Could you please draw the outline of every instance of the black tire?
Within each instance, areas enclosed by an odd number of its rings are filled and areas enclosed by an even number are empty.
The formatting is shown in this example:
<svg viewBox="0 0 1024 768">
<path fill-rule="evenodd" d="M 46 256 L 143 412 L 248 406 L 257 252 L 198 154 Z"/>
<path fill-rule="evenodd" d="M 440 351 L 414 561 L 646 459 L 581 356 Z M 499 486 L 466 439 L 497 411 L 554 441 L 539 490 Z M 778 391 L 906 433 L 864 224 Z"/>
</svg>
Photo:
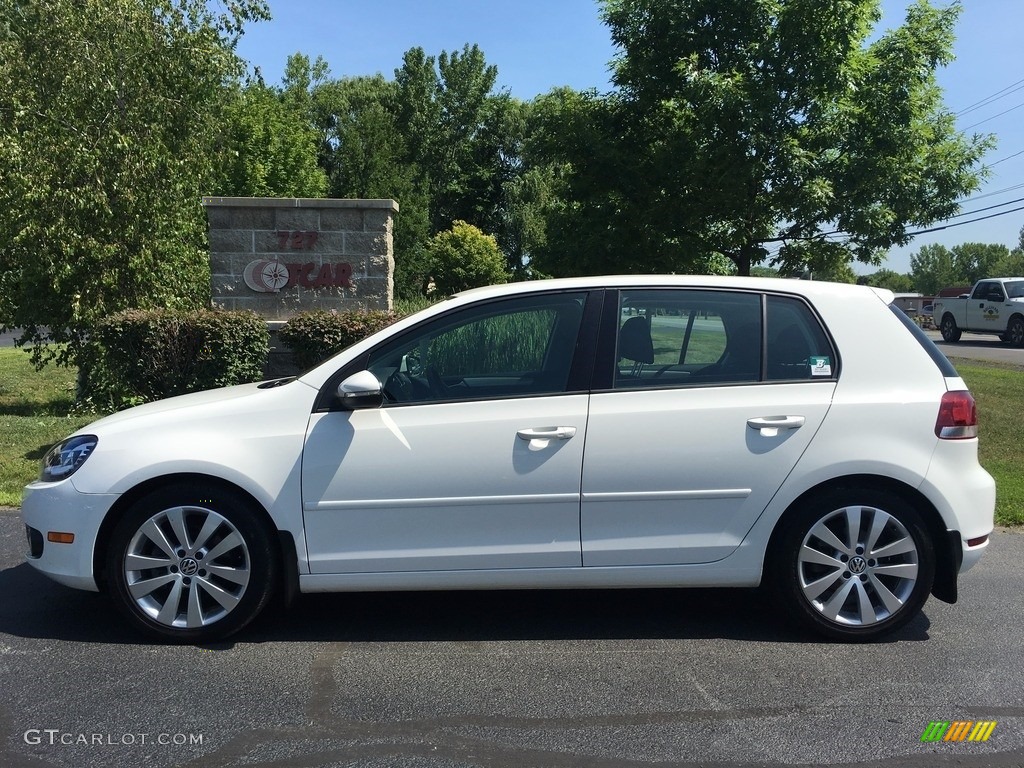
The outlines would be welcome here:
<svg viewBox="0 0 1024 768">
<path fill-rule="evenodd" d="M 917 615 L 931 591 L 935 569 L 934 547 L 921 514 L 901 497 L 884 490 L 841 488 L 819 494 L 788 514 L 769 554 L 767 573 L 770 588 L 781 607 L 802 627 L 835 640 L 872 641 L 901 627 Z"/>
<path fill-rule="evenodd" d="M 251 503 L 215 484 L 173 485 L 150 493 L 132 505 L 114 529 L 107 552 L 106 577 L 116 604 L 132 623 L 149 634 L 179 642 L 204 643 L 222 639 L 242 629 L 262 611 L 272 595 L 280 572 L 279 556 L 269 527 Z"/>
<path fill-rule="evenodd" d="M 1011 318 L 1008 325 L 1004 340 L 1016 347 L 1024 347 L 1024 318 L 1018 315 Z"/>
<path fill-rule="evenodd" d="M 943 316 L 940 326 L 940 331 L 944 341 L 951 343 L 959 341 L 962 335 L 962 331 L 957 325 L 955 320 L 952 315 L 947 314 Z"/>
</svg>

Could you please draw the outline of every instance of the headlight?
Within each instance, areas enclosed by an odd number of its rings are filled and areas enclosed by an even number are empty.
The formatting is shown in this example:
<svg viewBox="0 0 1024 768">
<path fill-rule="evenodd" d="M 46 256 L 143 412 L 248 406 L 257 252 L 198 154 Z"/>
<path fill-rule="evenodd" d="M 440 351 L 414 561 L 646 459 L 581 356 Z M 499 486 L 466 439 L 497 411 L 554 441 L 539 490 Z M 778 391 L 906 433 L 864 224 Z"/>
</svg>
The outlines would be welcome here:
<svg viewBox="0 0 1024 768">
<path fill-rule="evenodd" d="M 98 437 L 91 435 L 81 435 L 66 439 L 52 447 L 43 458 L 40 477 L 40 481 L 51 482 L 65 479 L 74 473 L 87 459 L 94 449 L 98 441 Z"/>
</svg>

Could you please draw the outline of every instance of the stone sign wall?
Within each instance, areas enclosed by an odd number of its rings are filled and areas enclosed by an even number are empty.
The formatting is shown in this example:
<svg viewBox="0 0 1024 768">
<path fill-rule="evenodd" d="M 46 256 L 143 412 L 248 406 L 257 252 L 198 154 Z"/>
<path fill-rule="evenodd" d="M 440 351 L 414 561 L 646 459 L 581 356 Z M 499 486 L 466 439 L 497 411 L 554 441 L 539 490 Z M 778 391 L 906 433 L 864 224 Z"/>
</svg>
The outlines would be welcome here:
<svg viewBox="0 0 1024 768">
<path fill-rule="evenodd" d="M 285 320 L 301 311 L 313 309 L 355 310 L 376 309 L 390 310 L 393 306 L 393 218 L 399 207 L 394 200 L 299 199 L 205 197 L 203 202 L 208 214 L 211 257 L 211 290 L 213 307 L 228 309 L 251 309 L 269 321 Z"/>
</svg>

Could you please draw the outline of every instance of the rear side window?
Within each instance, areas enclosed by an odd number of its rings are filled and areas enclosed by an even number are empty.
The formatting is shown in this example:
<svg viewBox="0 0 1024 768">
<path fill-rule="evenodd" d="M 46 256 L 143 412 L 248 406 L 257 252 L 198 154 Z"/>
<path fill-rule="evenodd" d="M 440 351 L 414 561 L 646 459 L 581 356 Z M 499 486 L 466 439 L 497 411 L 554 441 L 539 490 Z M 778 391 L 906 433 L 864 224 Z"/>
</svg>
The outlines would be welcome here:
<svg viewBox="0 0 1024 768">
<path fill-rule="evenodd" d="M 648 388 L 835 379 L 839 368 L 836 354 L 816 315 L 805 302 L 792 297 L 732 291 L 662 290 L 623 291 L 620 299 L 614 388 Z"/>
<path fill-rule="evenodd" d="M 759 295 L 751 293 L 671 289 L 624 291 L 621 295 L 616 353 L 615 388 L 640 388 L 754 382 L 759 381 L 761 349 L 761 300 Z"/>
</svg>

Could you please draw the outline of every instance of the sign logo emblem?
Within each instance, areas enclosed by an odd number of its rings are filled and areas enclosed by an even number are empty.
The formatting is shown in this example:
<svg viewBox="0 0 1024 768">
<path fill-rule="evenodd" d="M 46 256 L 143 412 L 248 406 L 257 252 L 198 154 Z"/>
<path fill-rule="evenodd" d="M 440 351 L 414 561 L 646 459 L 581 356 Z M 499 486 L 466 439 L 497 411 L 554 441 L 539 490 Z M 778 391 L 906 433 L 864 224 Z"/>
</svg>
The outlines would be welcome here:
<svg viewBox="0 0 1024 768">
<path fill-rule="evenodd" d="M 353 289 L 351 278 L 353 271 L 351 263 L 325 263 L 318 265 L 314 262 L 298 263 L 261 259 L 250 262 L 243 271 L 243 279 L 247 287 L 254 291 L 262 293 L 277 293 L 284 289 L 296 287 L 311 289 L 339 287 Z"/>
<path fill-rule="evenodd" d="M 997 721 L 931 721 L 924 731 L 920 739 L 923 742 L 936 742 L 940 741 L 951 742 L 983 742 L 988 740 L 997 725 Z"/>
<path fill-rule="evenodd" d="M 258 292 L 278 292 L 288 284 L 289 278 L 289 271 L 285 265 L 277 261 L 257 260 L 247 265 L 243 273 L 243 279 L 246 285 L 251 289 Z"/>
</svg>

